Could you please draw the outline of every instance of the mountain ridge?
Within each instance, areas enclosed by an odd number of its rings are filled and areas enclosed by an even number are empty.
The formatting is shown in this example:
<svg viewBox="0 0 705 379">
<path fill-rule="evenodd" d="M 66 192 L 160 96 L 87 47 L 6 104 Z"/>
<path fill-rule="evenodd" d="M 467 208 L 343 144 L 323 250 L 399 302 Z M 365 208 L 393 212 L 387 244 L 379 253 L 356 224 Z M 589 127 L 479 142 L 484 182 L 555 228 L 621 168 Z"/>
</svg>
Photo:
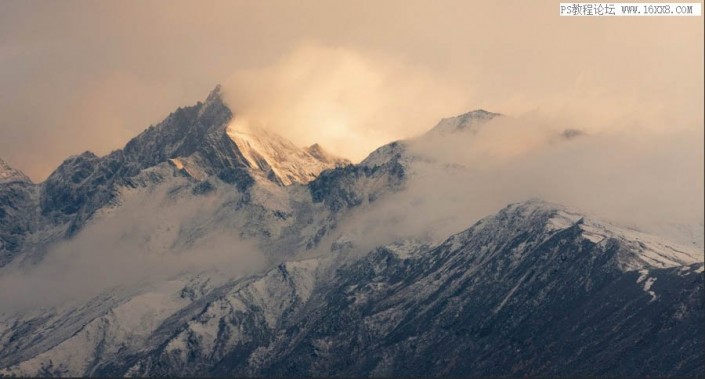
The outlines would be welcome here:
<svg viewBox="0 0 705 379">
<path fill-rule="evenodd" d="M 455 116 L 441 119 L 435 127 L 431 129 L 428 133 L 432 134 L 437 133 L 441 134 L 446 133 L 452 133 L 467 130 L 472 132 L 476 132 L 475 127 L 499 117 L 507 117 L 499 113 L 490 112 L 483 109 L 477 109 Z"/>
<path fill-rule="evenodd" d="M 499 371 L 504 375 L 582 375 L 590 372 L 591 359 L 606 359 L 614 363 L 599 375 L 625 375 L 633 372 L 690 375 L 702 369 L 701 355 L 684 353 L 703 351 L 702 314 L 693 313 L 703 292 L 703 263 L 691 256 L 690 262 L 659 264 L 643 261 L 631 268 L 620 264 L 620 257 L 638 252 L 638 239 L 601 229 L 608 237 L 596 241 L 593 229 L 583 229 L 583 224 L 603 229 L 607 224 L 576 214 L 564 207 L 534 199 L 510 205 L 433 247 L 411 243 L 377 247 L 360 258 L 338 264 L 334 255 L 284 262 L 260 274 L 221 286 L 209 284 L 199 277 L 187 278 L 146 292 L 86 324 L 70 338 L 31 359 L 10 364 L 4 374 L 187 376 L 206 373 L 213 375 L 295 376 L 341 375 L 386 376 L 392 374 L 485 376 Z M 126 328 L 134 312 L 148 312 L 150 319 L 147 331 Z M 640 370 L 627 357 L 643 357 L 646 351 L 650 358 Z M 610 346 L 619 335 L 629 339 L 629 344 Z M 604 317 L 612 321 L 606 324 L 585 321 Z M 645 315 L 631 322 L 623 322 L 635 314 Z M 518 353 L 524 365 L 512 365 Z M 164 306 L 167 313 L 149 313 Z M 693 285 L 693 293 L 680 291 Z M 0 332 L 0 341 L 11 337 Z M 550 356 L 557 360 L 547 366 Z M 553 341 L 553 349 L 543 349 Z"/>
<path fill-rule="evenodd" d="M 566 206 L 535 199 L 512 203 L 437 240 L 419 233 L 406 237 L 392 233 L 379 243 L 368 234 L 400 219 L 376 220 L 387 201 L 416 202 L 401 196 L 423 172 L 418 165 L 443 176 L 458 173 L 412 150 L 413 141 L 397 141 L 381 146 L 356 165 L 329 156 L 320 146 L 298 147 L 278 136 L 235 122 L 218 86 L 203 103 L 177 110 L 130 141 L 125 147 L 101 158 L 90 152 L 68 157 L 44 183 L 0 182 L 0 268 L 0 280 L 12 284 L 0 289 L 0 297 L 25 284 L 49 297 L 39 307 L 0 308 L 0 376 L 478 376 L 695 376 L 705 371 L 705 324 L 702 250 L 615 225 Z M 478 126 L 498 114 L 476 110 L 441 122 L 426 134 L 467 132 L 470 139 Z M 100 279 L 81 295 L 63 291 L 83 288 L 87 268 Z M 26 280 L 50 278 L 47 288 Z"/>
</svg>

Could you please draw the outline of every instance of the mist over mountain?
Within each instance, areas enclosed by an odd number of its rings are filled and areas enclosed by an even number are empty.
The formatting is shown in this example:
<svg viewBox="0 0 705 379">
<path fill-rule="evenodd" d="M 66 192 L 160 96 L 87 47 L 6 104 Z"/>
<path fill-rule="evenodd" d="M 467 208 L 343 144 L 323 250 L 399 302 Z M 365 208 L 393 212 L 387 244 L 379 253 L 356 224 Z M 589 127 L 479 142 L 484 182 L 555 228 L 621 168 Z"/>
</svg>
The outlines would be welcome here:
<svg viewBox="0 0 705 379">
<path fill-rule="evenodd" d="M 356 164 L 321 145 L 298 146 L 278 133 L 279 124 L 260 123 L 251 112 L 242 117 L 219 85 L 200 103 L 178 109 L 128 142 L 123 148 L 102 156 L 87 152 L 67 158 L 44 182 L 36 183 L 0 160 L 0 376 L 699 376 L 705 369 L 705 324 L 703 264 L 702 150 L 688 130 L 662 136 L 648 131 L 616 134 L 580 129 L 536 115 L 510 116 L 479 109 L 444 119 L 416 137 L 381 145 Z"/>
</svg>

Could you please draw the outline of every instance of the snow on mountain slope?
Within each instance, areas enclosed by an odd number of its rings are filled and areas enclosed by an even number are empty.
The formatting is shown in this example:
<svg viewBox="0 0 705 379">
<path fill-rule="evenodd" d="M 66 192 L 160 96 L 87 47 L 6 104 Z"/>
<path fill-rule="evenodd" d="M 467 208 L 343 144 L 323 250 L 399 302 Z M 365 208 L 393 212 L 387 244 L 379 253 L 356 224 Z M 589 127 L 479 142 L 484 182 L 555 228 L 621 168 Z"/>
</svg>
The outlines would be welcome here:
<svg viewBox="0 0 705 379">
<path fill-rule="evenodd" d="M 334 157 L 319 148 L 320 154 L 311 154 L 307 148 L 301 148 L 272 132 L 259 127 L 247 125 L 235 115 L 223 101 L 221 89 L 219 85 L 209 95 L 205 102 L 192 107 L 181 109 L 171 115 L 162 123 L 149 129 L 128 143 L 125 148 L 125 153 L 129 156 L 137 156 L 136 161 L 153 165 L 168 161 L 185 174 L 200 180 L 209 175 L 217 174 L 224 180 L 236 180 L 230 176 L 230 171 L 240 169 L 252 175 L 260 176 L 283 185 L 289 185 L 293 183 L 306 183 L 315 177 L 320 171 L 348 163 L 346 160 Z"/>
<path fill-rule="evenodd" d="M 475 376 L 498 375 L 518 376 L 645 375 L 649 374 L 692 375 L 703 370 L 704 329 L 702 325 L 702 262 L 665 269 L 647 266 L 654 294 L 646 292 L 641 272 L 623 270 L 621 260 L 635 245 L 620 230 L 606 241 L 595 242 L 591 239 L 593 231 L 585 232 L 579 220 L 600 224 L 548 204 L 533 201 L 510 206 L 456 235 L 436 247 L 406 259 L 385 248 L 379 249 L 359 261 L 338 270 L 339 283 L 329 286 L 327 301 L 304 326 L 293 328 L 277 349 L 287 358 L 273 357 L 272 366 L 258 373 L 273 375 L 402 375 Z M 326 319 L 329 314 L 339 315 L 334 319 Z"/>
<path fill-rule="evenodd" d="M 271 176 L 284 185 L 295 183 L 305 184 L 316 178 L 321 171 L 350 163 L 346 160 L 334 157 L 318 145 L 314 145 L 309 149 L 299 148 L 289 141 L 260 127 L 248 125 L 240 125 L 236 122 L 227 128 L 227 133 L 246 160 L 249 166 L 266 172 L 271 170 Z"/>
<path fill-rule="evenodd" d="M 696 247 L 680 244 L 655 236 L 618 226 L 579 214 L 564 207 L 539 200 L 532 200 L 521 204 L 520 210 L 528 214 L 549 212 L 553 215 L 548 222 L 548 227 L 559 231 L 575 225 L 581 232 L 581 237 L 600 246 L 616 240 L 628 246 L 617 255 L 618 267 L 624 271 L 633 271 L 645 268 L 667 268 L 687 265 L 703 262 L 703 252 Z"/>
<path fill-rule="evenodd" d="M 428 132 L 432 134 L 437 133 L 443 134 L 469 130 L 470 131 L 475 131 L 474 128 L 497 117 L 501 117 L 502 115 L 498 113 L 489 112 L 483 109 L 479 109 L 456 116 L 442 119 L 434 128 Z"/>
<path fill-rule="evenodd" d="M 256 278 L 241 286 L 237 286 L 211 303 L 192 319 L 158 351 L 156 356 L 151 354 L 145 355 L 126 370 L 130 375 L 149 376 L 157 374 L 153 366 L 157 361 L 163 360 L 180 369 L 184 373 L 195 375 L 200 372 L 209 371 L 212 364 L 232 355 L 232 351 L 240 348 L 249 349 L 253 346 L 272 339 L 283 323 L 302 310 L 313 292 L 317 274 L 318 260 L 310 260 L 282 264 L 262 277 Z M 256 353 L 249 359 L 256 360 Z"/>
<path fill-rule="evenodd" d="M 91 320 L 70 337 L 49 350 L 21 363 L 13 370 L 1 374 L 11 374 L 23 376 L 42 376 L 91 375 L 92 363 L 118 354 L 144 349 L 148 338 L 157 326 L 179 309 L 190 303 L 179 295 L 183 282 L 165 282 L 159 284 L 157 288 L 143 290 L 143 292 L 111 308 L 103 315 Z"/>
<path fill-rule="evenodd" d="M 64 375 L 274 375 L 279 376 L 344 375 L 485 375 L 501 366 L 505 375 L 588 374 L 587 362 L 598 357 L 639 357 L 643 350 L 653 355 L 644 372 L 689 374 L 702 365 L 695 351 L 702 351 L 702 325 L 698 326 L 698 294 L 702 294 L 702 262 L 695 252 L 643 234 L 619 228 L 553 204 L 534 200 L 511 205 L 434 247 L 409 241 L 377 248 L 357 260 L 339 260 L 334 254 L 282 263 L 259 275 L 219 284 L 207 281 L 208 276 L 185 278 L 148 287 L 113 304 L 107 312 L 85 323 L 81 329 L 50 349 L 19 361 L 10 354 L 3 363 L 15 362 L 3 373 L 26 375 L 53 373 Z M 627 358 L 604 373 L 634 373 Z M 5 328 L 1 340 L 9 341 L 18 329 Z M 658 320 L 659 316 L 679 321 L 675 329 Z M 518 348 L 524 366 L 511 366 Z M 595 322 L 606 314 L 613 320 L 605 324 Z M 548 356 L 560 358 L 548 366 L 544 363 Z M 626 339 L 623 345 L 611 346 L 616 338 Z M 553 346 L 563 353 L 547 351 L 544 346 Z M 666 334 L 672 341 L 664 345 L 661 336 Z M 459 357 L 473 357 L 471 365 Z M 643 333 L 651 328 L 657 337 Z M 621 320 L 632 320 L 637 329 Z M 664 351 L 679 351 L 672 356 Z"/>
<path fill-rule="evenodd" d="M 69 376 L 100 375 L 103 370 L 111 370 L 118 366 L 122 367 L 131 362 L 128 373 L 146 375 L 139 367 L 146 364 L 135 359 L 147 353 L 159 351 L 170 358 L 173 365 L 182 367 L 184 373 L 197 373 L 234 347 L 276 328 L 282 316 L 306 303 L 314 288 L 318 260 L 305 260 L 285 263 L 261 276 L 243 282 L 230 281 L 220 285 L 212 282 L 208 275 L 189 276 L 143 287 L 130 297 L 121 298 L 117 292 L 112 306 L 94 319 L 84 319 L 85 325 L 64 340 L 45 351 L 6 370 L 0 371 L 0 375 L 32 376 L 37 375 Z M 7 327 L 0 331 L 3 341 L 17 336 L 17 331 Z M 195 357 L 191 354 L 196 347 L 204 363 L 200 366 L 192 364 Z M 44 333 L 51 334 L 51 329 L 42 329 L 29 335 L 40 339 Z M 16 360 L 10 355 L 2 360 L 5 365 Z M 57 327 L 49 322 L 48 328 Z"/>
</svg>

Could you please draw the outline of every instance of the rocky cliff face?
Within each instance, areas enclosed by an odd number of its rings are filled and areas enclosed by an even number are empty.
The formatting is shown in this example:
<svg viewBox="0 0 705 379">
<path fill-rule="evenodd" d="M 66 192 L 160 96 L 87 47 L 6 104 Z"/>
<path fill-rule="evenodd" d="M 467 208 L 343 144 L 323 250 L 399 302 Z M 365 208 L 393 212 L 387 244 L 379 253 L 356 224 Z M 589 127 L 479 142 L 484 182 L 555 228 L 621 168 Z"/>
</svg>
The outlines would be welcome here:
<svg viewBox="0 0 705 379">
<path fill-rule="evenodd" d="M 0 158 L 0 268 L 8 263 L 22 251 L 26 237 L 35 231 L 38 217 L 36 210 L 36 205 L 38 193 L 38 189 L 22 172 L 11 167 Z"/>
</svg>

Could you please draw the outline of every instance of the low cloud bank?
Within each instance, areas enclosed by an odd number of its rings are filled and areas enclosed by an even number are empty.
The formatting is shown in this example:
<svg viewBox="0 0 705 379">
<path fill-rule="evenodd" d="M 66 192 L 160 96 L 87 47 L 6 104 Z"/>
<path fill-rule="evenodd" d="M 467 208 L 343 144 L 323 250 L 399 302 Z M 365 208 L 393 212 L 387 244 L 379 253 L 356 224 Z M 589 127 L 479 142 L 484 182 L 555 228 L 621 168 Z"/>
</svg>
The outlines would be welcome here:
<svg viewBox="0 0 705 379">
<path fill-rule="evenodd" d="M 36 265 L 3 273 L 0 277 L 0 313 L 26 310 L 31 308 L 57 306 L 67 302 L 87 300 L 104 292 L 127 290 L 178 277 L 208 271 L 211 277 L 225 280 L 261 270 L 269 261 L 253 242 L 240 239 L 236 230 L 227 230 L 213 225 L 213 214 L 221 203 L 218 197 L 205 197 L 171 196 L 166 186 L 161 186 L 153 191 L 141 191 L 127 194 L 123 205 L 111 211 L 112 213 L 89 225 L 73 239 L 61 243 L 50 249 L 43 260 Z"/>
<path fill-rule="evenodd" d="M 510 203 L 536 197 L 563 205 L 608 221 L 662 235 L 682 243 L 702 246 L 704 217 L 703 212 L 703 130 L 677 128 L 672 131 L 639 128 L 636 124 L 615 125 L 608 129 L 575 132 L 574 125 L 536 114 L 527 114 L 522 116 L 497 118 L 473 130 L 442 135 L 426 135 L 408 142 L 410 152 L 417 158 L 413 164 L 407 189 L 380 199 L 363 210 L 358 211 L 340 228 L 346 237 L 357 241 L 361 251 L 404 238 L 422 238 L 436 242 L 467 228 L 479 219 L 495 212 Z"/>
</svg>

